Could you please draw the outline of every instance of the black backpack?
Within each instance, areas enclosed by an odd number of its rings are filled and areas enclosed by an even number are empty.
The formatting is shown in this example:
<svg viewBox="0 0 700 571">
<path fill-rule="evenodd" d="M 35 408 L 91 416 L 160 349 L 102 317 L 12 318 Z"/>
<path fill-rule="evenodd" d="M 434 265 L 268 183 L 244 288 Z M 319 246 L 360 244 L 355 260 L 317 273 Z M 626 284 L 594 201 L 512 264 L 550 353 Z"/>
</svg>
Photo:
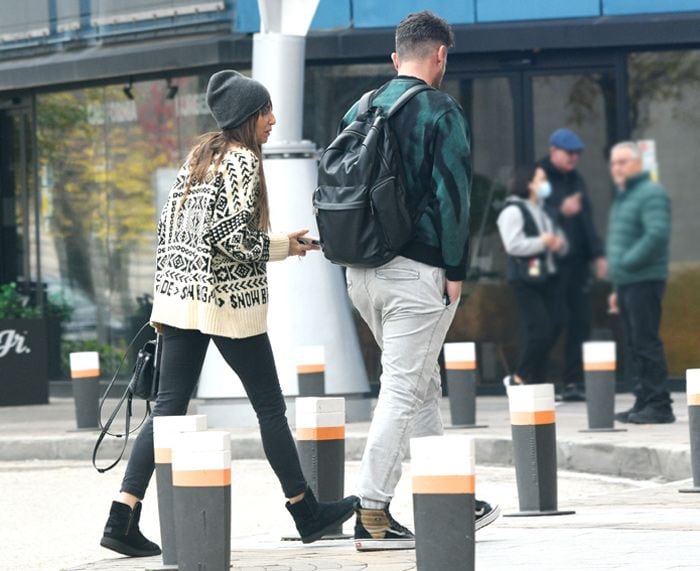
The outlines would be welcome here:
<svg viewBox="0 0 700 571">
<path fill-rule="evenodd" d="M 360 100 L 356 119 L 342 131 L 326 149 L 320 159 L 317 188 L 314 193 L 313 202 L 323 253 L 331 262 L 350 267 L 377 267 L 393 259 L 412 237 L 415 224 L 430 197 L 426 196 L 414 213 L 409 212 L 403 167 L 396 137 L 389 125 L 391 117 L 419 92 L 432 89 L 429 85 L 421 84 L 408 89 L 385 114 L 384 109 L 371 105 L 377 91 L 368 92 Z"/>
</svg>

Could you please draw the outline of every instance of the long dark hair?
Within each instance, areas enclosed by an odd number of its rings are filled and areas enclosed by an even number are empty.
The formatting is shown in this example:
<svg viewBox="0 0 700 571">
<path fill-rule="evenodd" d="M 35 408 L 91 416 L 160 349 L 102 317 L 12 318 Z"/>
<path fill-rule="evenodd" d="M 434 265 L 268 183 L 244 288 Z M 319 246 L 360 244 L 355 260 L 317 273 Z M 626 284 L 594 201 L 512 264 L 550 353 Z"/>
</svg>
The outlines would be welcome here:
<svg viewBox="0 0 700 571">
<path fill-rule="evenodd" d="M 252 151 L 259 160 L 259 193 L 255 211 L 253 215 L 259 229 L 265 231 L 270 230 L 270 220 L 268 196 L 262 161 L 262 154 L 261 147 L 256 138 L 256 124 L 259 117 L 268 113 L 273 109 L 270 101 L 240 125 L 234 128 L 204 134 L 199 138 L 197 143 L 188 156 L 189 175 L 186 184 L 186 189 L 180 204 L 184 204 L 192 185 L 206 180 L 208 175 L 214 176 L 220 165 L 226 152 L 234 145 L 239 145 Z"/>
<path fill-rule="evenodd" d="M 511 177 L 509 187 L 509 194 L 525 199 L 528 199 L 530 195 L 529 185 L 532 181 L 538 168 L 542 168 L 538 165 L 533 163 L 531 164 L 524 164 L 516 166 Z"/>
</svg>

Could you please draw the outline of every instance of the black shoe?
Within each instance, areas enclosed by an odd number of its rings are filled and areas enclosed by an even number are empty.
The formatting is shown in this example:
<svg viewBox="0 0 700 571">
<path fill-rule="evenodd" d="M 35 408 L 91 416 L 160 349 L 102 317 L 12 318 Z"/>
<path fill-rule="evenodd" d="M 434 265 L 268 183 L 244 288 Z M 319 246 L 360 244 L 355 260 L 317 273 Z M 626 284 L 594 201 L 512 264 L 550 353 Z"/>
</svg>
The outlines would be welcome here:
<svg viewBox="0 0 700 571">
<path fill-rule="evenodd" d="M 638 401 L 636 401 L 633 406 L 629 409 L 623 412 L 615 413 L 614 417 L 616 421 L 623 423 L 628 423 L 630 422 L 629 418 L 630 414 L 636 413 L 641 411 L 645 407 Z"/>
<path fill-rule="evenodd" d="M 296 527 L 301 537 L 303 543 L 311 543 L 322 538 L 324 534 L 347 520 L 352 516 L 359 501 L 356 496 L 350 496 L 336 502 L 318 502 L 310 488 L 308 487 L 302 500 L 293 504 L 286 502 L 286 507 L 294 519 Z"/>
<path fill-rule="evenodd" d="M 637 412 L 631 412 L 628 416 L 628 422 L 635 424 L 663 424 L 675 422 L 675 417 L 670 407 L 659 407 L 659 408 L 649 405 Z"/>
<path fill-rule="evenodd" d="M 570 384 L 565 386 L 560 398 L 561 402 L 585 402 L 586 398 L 585 393 L 581 390 L 574 384 Z"/>
<path fill-rule="evenodd" d="M 133 509 L 121 502 L 113 501 L 100 545 L 123 555 L 134 557 L 140 557 L 155 556 L 161 554 L 161 550 L 158 545 L 144 537 L 139 528 L 139 523 L 141 511 L 141 502 L 137 503 Z"/>
<path fill-rule="evenodd" d="M 481 501 L 477 499 L 475 502 L 475 532 L 493 523 L 500 515 L 500 507 L 497 505 L 493 507 L 486 502 Z"/>
<path fill-rule="evenodd" d="M 356 511 L 356 519 L 354 535 L 355 548 L 359 551 L 365 551 L 415 549 L 415 536 L 411 531 L 394 520 L 389 511 L 389 506 L 382 509 L 367 509 L 359 507 Z"/>
</svg>

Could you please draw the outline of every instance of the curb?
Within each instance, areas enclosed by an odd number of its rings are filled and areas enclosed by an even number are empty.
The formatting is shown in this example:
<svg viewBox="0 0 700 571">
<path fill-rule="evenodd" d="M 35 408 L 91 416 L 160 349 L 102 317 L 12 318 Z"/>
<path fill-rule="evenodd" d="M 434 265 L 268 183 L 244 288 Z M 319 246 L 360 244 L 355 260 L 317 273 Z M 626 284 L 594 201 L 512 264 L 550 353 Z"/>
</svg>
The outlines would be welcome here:
<svg viewBox="0 0 700 571">
<path fill-rule="evenodd" d="M 579 442 L 568 440 L 558 440 L 557 445 L 558 468 L 565 470 L 637 479 L 661 479 L 669 481 L 683 480 L 692 477 L 690 465 L 690 451 L 684 445 L 668 445 L 664 447 L 619 445 L 599 442 Z M 97 433 L 68 434 L 59 436 L 38 436 L 0 437 L 0 462 L 11 462 L 37 460 L 49 460 L 90 461 Z M 509 466 L 513 465 L 512 441 L 506 438 L 486 437 L 475 436 L 476 459 L 479 464 Z M 231 435 L 231 447 L 232 459 L 266 459 L 258 433 L 254 435 Z M 345 437 L 346 461 L 357 461 L 361 459 L 366 440 L 366 434 L 348 432 Z M 107 439 L 102 443 L 99 465 L 115 458 L 122 446 L 121 439 Z M 124 458 L 128 457 L 133 440 L 130 439 Z"/>
</svg>

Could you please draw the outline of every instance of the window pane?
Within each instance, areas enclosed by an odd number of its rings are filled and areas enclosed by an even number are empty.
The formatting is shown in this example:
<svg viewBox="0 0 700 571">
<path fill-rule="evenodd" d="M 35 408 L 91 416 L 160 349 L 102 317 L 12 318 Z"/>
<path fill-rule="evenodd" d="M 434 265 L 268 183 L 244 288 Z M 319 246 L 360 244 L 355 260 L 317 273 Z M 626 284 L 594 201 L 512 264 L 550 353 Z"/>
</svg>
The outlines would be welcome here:
<svg viewBox="0 0 700 571">
<path fill-rule="evenodd" d="M 77 350 L 97 350 L 101 352 L 103 374 L 110 374 L 128 341 L 149 318 L 151 308 L 157 219 L 178 168 L 197 136 L 216 127 L 203 101 L 207 77 L 194 76 L 174 79 L 168 84 L 165 79 L 134 83 L 126 92 L 123 84 L 40 95 L 37 102 L 42 200 L 42 273 L 54 303 L 65 306 L 62 327 L 65 378 L 67 352 Z"/>
</svg>

